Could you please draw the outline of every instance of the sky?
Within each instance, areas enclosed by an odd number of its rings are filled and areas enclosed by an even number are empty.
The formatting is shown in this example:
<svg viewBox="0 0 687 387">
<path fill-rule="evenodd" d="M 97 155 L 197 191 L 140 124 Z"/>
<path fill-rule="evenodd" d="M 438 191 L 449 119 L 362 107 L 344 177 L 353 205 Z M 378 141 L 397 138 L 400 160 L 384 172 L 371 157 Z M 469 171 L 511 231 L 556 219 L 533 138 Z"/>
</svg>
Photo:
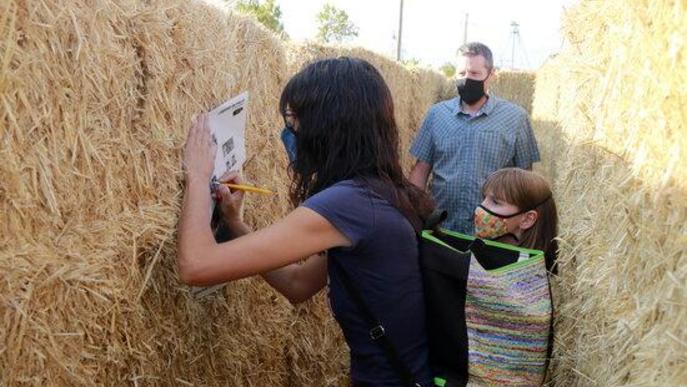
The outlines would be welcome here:
<svg viewBox="0 0 687 387">
<path fill-rule="evenodd" d="M 566 9 L 575 4 L 576 0 L 483 0 L 479 1 L 439 0 L 404 0 L 402 40 L 402 60 L 417 59 L 423 65 L 436 68 L 446 63 L 455 63 L 457 50 L 464 40 L 465 15 L 468 14 L 467 41 L 481 41 L 493 50 L 495 65 L 506 68 L 536 69 L 551 55 L 556 53 L 562 48 L 563 40 L 559 30 L 561 17 Z M 345 43 L 354 46 L 361 46 L 376 52 L 396 57 L 396 38 L 398 29 L 400 0 L 277 0 L 282 12 L 282 19 L 286 32 L 294 41 L 313 40 L 317 32 L 316 15 L 326 2 L 347 12 L 351 20 L 359 29 L 359 36 Z M 515 20 L 519 25 L 519 35 L 513 35 L 511 24 Z M 223 0 L 205 0 L 213 4 Z"/>
</svg>

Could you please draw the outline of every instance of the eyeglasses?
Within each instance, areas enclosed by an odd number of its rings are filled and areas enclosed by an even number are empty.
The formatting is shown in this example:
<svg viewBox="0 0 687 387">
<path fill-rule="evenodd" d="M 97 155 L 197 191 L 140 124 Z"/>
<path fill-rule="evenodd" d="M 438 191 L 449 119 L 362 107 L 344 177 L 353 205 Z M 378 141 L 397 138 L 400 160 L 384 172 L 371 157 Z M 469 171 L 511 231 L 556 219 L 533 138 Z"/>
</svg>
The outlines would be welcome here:
<svg viewBox="0 0 687 387">
<path fill-rule="evenodd" d="M 294 128 L 294 124 L 296 117 L 295 113 L 294 113 L 290 110 L 286 110 L 286 111 L 282 113 L 286 127 L 293 130 Z"/>
</svg>

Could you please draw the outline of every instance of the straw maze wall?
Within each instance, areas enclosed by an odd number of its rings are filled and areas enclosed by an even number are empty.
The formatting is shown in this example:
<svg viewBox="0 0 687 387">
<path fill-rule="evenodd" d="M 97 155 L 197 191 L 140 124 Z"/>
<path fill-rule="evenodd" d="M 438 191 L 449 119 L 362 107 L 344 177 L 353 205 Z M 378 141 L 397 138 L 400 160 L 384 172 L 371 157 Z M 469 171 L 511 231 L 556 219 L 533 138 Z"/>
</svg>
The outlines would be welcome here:
<svg viewBox="0 0 687 387">
<path fill-rule="evenodd" d="M 251 92 L 247 145 L 250 156 L 244 171 L 250 182 L 279 191 L 273 198 L 251 196 L 246 205 L 246 220 L 256 228 L 270 224 L 288 210 L 286 160 L 278 135 L 283 122 L 277 111 L 279 94 L 287 79 L 308 59 L 346 54 L 365 57 L 381 70 L 394 95 L 404 150 L 429 105 L 437 100 L 446 80 L 440 75 L 423 70 L 411 71 L 381 56 L 360 49 L 335 49 L 316 46 L 292 47 L 248 19 L 224 14 L 201 3 L 182 1 L 153 1 L 57 0 L 51 2 L 0 0 L 0 233 L 0 385 L 268 385 L 273 386 L 347 385 L 348 356 L 340 331 L 330 316 L 323 293 L 303 306 L 293 307 L 258 278 L 239 281 L 212 295 L 197 299 L 178 281 L 175 271 L 175 230 L 182 194 L 181 151 L 192 115 L 208 109 L 243 90 Z"/>
<path fill-rule="evenodd" d="M 343 54 L 365 56 L 382 71 L 393 92 L 405 150 L 428 105 L 452 89 L 438 75 L 423 71 L 411 72 L 386 59 L 363 50 L 287 45 L 250 21 L 234 16 L 229 18 L 206 6 L 183 2 L 71 1 L 37 2 L 0 0 L 0 332 L 0 385 L 346 385 L 347 355 L 338 329 L 329 315 L 323 296 L 294 309 L 258 279 L 240 280 L 211 296 L 195 300 L 174 273 L 174 232 L 181 196 L 180 152 L 191 116 L 245 89 L 252 92 L 247 145 L 253 157 L 245 169 L 250 181 L 279 190 L 275 199 L 254 198 L 246 204 L 248 221 L 260 228 L 287 211 L 285 160 L 277 134 L 282 121 L 275 110 L 283 82 L 307 59 Z M 584 2 L 565 17 L 571 47 L 537 74 L 535 95 L 530 75 L 502 74 L 493 93 L 515 100 L 531 111 L 544 161 L 536 167 L 552 179 L 561 217 L 561 274 L 555 285 L 558 312 L 553 380 L 559 385 L 685 385 L 686 302 L 685 123 L 685 11 L 680 2 Z"/>
<path fill-rule="evenodd" d="M 537 72 L 532 118 L 544 160 L 538 167 L 552 179 L 560 217 L 560 273 L 555 290 L 557 309 L 554 379 L 557 385 L 642 386 L 687 386 L 687 88 L 687 9 L 684 1 L 585 1 L 567 12 L 563 27 L 569 47 Z"/>
</svg>

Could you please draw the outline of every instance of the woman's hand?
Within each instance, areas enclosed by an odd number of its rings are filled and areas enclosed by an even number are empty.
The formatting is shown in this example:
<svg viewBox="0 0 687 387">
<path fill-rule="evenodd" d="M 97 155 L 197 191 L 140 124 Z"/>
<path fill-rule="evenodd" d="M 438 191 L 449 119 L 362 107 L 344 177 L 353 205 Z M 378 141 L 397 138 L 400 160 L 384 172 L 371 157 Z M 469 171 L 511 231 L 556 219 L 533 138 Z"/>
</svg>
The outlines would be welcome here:
<svg viewBox="0 0 687 387">
<path fill-rule="evenodd" d="M 227 186 L 220 184 L 217 190 L 217 197 L 219 201 L 219 205 L 224 223 L 231 228 L 231 226 L 242 222 L 242 210 L 244 195 L 244 191 L 238 190 L 232 192 Z M 243 180 L 237 171 L 233 171 L 231 172 L 226 172 L 220 179 L 220 183 L 221 183 L 243 184 Z"/>
<path fill-rule="evenodd" d="M 217 145 L 213 139 L 208 124 L 208 116 L 206 112 L 197 117 L 189 132 L 184 150 L 184 154 L 183 163 L 187 181 L 197 179 L 205 183 L 209 183 L 213 172 Z"/>
</svg>

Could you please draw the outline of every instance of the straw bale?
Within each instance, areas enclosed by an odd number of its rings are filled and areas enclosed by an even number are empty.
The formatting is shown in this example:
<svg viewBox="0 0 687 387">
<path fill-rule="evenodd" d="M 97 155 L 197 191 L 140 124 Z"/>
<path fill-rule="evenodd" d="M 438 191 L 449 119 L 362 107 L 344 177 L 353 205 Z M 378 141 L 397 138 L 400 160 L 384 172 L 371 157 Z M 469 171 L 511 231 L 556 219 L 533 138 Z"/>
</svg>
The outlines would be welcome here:
<svg viewBox="0 0 687 387">
<path fill-rule="evenodd" d="M 497 71 L 495 77 L 490 86 L 490 93 L 501 98 L 508 100 L 524 108 L 530 115 L 532 112 L 532 99 L 534 94 L 535 76 L 535 72 L 519 71 Z"/>
<path fill-rule="evenodd" d="M 273 102 L 286 76 L 281 42 L 252 22 L 222 14 L 203 4 L 182 2 L 62 1 L 47 6 L 27 1 L 3 2 L 0 23 L 3 30 L 0 117 L 2 128 L 1 200 L 0 311 L 2 318 L 0 364 L 3 383 L 41 385 L 142 384 L 164 385 L 195 384 L 207 385 L 284 384 L 287 367 L 283 353 L 290 306 L 257 278 L 233 283 L 224 291 L 202 300 L 192 299 L 187 288 L 179 284 L 174 269 L 174 231 L 181 198 L 180 150 L 192 115 L 213 106 L 240 90 L 251 90 L 253 102 L 248 148 L 268 155 L 265 160 L 249 162 L 246 171 L 248 178 L 266 185 L 284 175 L 285 159 L 275 148 L 275 135 L 268 135 L 280 122 Z M 247 218 L 256 226 L 269 222 L 257 207 L 280 213 L 286 209 L 284 193 L 269 202 L 247 202 Z"/>
<path fill-rule="evenodd" d="M 119 241 L 139 215 L 139 210 L 118 200 L 125 192 L 113 175 L 115 170 L 127 169 L 128 150 L 121 148 L 128 135 L 111 130 L 126 127 L 132 121 L 137 109 L 135 51 L 125 39 L 113 39 L 128 28 L 128 14 L 112 4 L 98 3 L 101 13 L 92 12 L 83 3 L 55 2 L 55 9 L 18 2 L 4 2 L 2 12 L 2 101 L 0 111 L 3 162 L 0 166 L 2 221 L 0 312 L 3 319 L 1 360 L 3 381 L 10 385 L 22 382 L 29 384 L 86 384 L 105 375 L 123 380 L 141 368 L 125 366 L 128 356 L 119 356 L 129 338 L 128 329 L 144 331 L 139 321 L 126 319 L 134 310 L 121 306 L 135 289 L 128 277 L 137 254 Z M 110 330 L 111 324 L 125 318 L 129 326 L 124 330 Z M 142 207 L 140 215 L 152 210 Z M 164 235 L 153 228 L 150 233 Z M 153 210 L 152 217 L 161 216 Z"/>
<path fill-rule="evenodd" d="M 489 93 L 517 104 L 522 107 L 530 114 L 532 113 L 532 101 L 534 93 L 535 79 L 536 72 L 524 71 L 497 70 L 493 79 L 490 85 Z M 457 97 L 456 80 L 456 76 L 449 79 L 442 77 L 441 87 L 438 91 L 439 96 L 438 100 L 445 100 Z M 433 74 L 439 75 L 437 72 Z"/>
<path fill-rule="evenodd" d="M 440 101 L 452 99 L 457 97 L 457 91 L 456 78 L 452 77 L 447 79 L 444 83 L 442 87 L 439 92 L 439 99 Z"/>
<path fill-rule="evenodd" d="M 137 36 L 141 37 L 143 46 L 151 50 L 145 54 L 144 68 L 148 68 L 146 109 L 141 121 L 146 127 L 150 122 L 162 129 L 172 128 L 181 135 L 175 143 L 178 151 L 193 113 L 208 109 L 241 91 L 248 90 L 251 96 L 247 132 L 247 149 L 252 158 L 247 162 L 244 172 L 247 179 L 256 184 L 272 187 L 279 194 L 275 197 L 249 196 L 246 205 L 246 220 L 255 227 L 263 227 L 286 211 L 285 156 L 277 149 L 280 120 L 275 104 L 286 75 L 283 68 L 284 54 L 281 42 L 265 30 L 246 18 L 236 16 L 228 17 L 212 8 L 193 3 L 179 2 L 172 8 L 156 6 L 151 8 L 151 13 L 137 24 Z M 288 330 L 287 322 L 292 308 L 260 279 L 254 278 L 228 285 L 224 299 L 220 294 L 219 303 L 228 313 L 212 323 L 213 331 L 205 337 L 215 357 L 208 365 L 215 371 L 199 378 L 220 384 L 283 384 L 289 369 L 282 354 Z M 178 153 L 168 149 L 167 153 L 177 158 L 168 164 L 178 173 Z M 174 281 L 172 252 L 167 260 L 170 280 Z M 150 71 L 155 66 L 160 66 L 158 71 Z"/>
<path fill-rule="evenodd" d="M 547 61 L 536 73 L 531 120 L 539 146 L 541 162 L 535 164 L 534 169 L 548 177 L 554 183 L 557 179 L 557 172 L 563 169 L 561 164 L 565 158 L 561 156 L 561 152 L 565 147 L 567 134 L 561 128 L 561 120 L 559 116 L 560 109 L 559 105 L 561 98 L 561 85 L 571 83 L 570 74 L 559 71 L 560 65 L 560 58 Z"/>
<path fill-rule="evenodd" d="M 687 11 L 683 1 L 613 1 L 583 1 L 567 13 L 563 26 L 571 46 L 538 72 L 533 110 L 536 132 L 545 156 L 544 169 L 552 178 L 561 218 L 560 278 L 556 282 L 557 320 L 553 377 L 556 385 L 687 385 L 687 183 L 687 96 L 684 85 L 687 80 Z"/>
</svg>

